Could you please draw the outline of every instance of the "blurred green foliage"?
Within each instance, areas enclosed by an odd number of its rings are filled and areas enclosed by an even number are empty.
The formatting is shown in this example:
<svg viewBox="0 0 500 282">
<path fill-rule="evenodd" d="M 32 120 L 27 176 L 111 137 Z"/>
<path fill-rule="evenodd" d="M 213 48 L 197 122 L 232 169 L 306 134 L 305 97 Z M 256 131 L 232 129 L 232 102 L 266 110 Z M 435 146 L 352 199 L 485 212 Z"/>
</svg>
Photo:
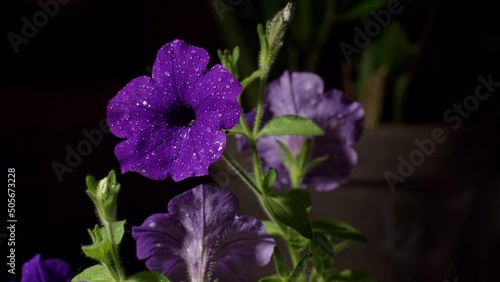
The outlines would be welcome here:
<svg viewBox="0 0 500 282">
<path fill-rule="evenodd" d="M 269 78 L 278 77 L 284 70 L 316 72 L 325 80 L 325 86 L 344 90 L 348 96 L 362 102 L 367 112 L 366 125 L 375 127 L 382 119 L 384 106 L 391 101 L 390 122 L 402 122 L 406 94 L 412 78 L 412 64 L 418 52 L 417 44 L 412 43 L 405 28 L 398 20 L 397 15 L 392 15 L 389 23 L 386 27 L 380 26 L 380 33 L 371 38 L 369 44 L 358 52 L 352 55 L 352 60 L 346 60 L 345 55 L 339 45 L 343 42 L 354 46 L 354 27 L 364 30 L 367 23 L 374 20 L 373 13 L 388 7 L 388 0 L 364 0 L 360 1 L 338 0 L 296 0 L 295 17 L 285 38 L 285 44 Z M 257 23 L 263 23 L 286 5 L 286 0 L 262 0 L 258 1 L 245 1 L 231 11 L 224 14 L 224 20 L 218 20 L 227 48 L 240 47 L 240 73 L 243 78 L 249 75 L 256 69 L 259 48 L 256 27 Z M 243 98 L 245 109 L 253 108 L 256 89 L 249 87 Z"/>
</svg>

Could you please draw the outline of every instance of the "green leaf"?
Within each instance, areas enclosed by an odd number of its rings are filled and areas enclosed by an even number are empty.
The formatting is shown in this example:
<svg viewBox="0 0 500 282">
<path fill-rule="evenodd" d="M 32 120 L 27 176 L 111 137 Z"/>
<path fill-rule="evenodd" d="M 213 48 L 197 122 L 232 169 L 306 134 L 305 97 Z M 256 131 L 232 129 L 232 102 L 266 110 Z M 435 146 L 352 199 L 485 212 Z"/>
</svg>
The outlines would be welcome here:
<svg viewBox="0 0 500 282">
<path fill-rule="evenodd" d="M 91 282 L 106 282 L 115 281 L 115 278 L 111 276 L 104 266 L 102 265 L 95 265 L 86 269 L 71 280 L 73 282 L 78 282 L 82 281 Z"/>
<path fill-rule="evenodd" d="M 311 139 L 307 139 L 302 145 L 301 149 L 297 157 L 297 162 L 302 171 L 303 171 L 306 166 L 312 147 L 312 141 Z M 293 188 L 298 188 L 296 187 L 295 187 Z"/>
<path fill-rule="evenodd" d="M 112 245 L 108 235 L 106 231 L 105 227 L 101 227 L 97 226 L 92 230 L 88 230 L 94 244 L 90 245 L 82 246 L 83 253 L 91 258 L 101 261 L 108 261 L 109 254 Z M 119 222 L 114 222 L 112 226 L 114 241 L 116 245 L 119 245 L 123 237 L 124 233 L 124 227 L 125 221 L 117 221 Z"/>
<path fill-rule="evenodd" d="M 236 126 L 226 132 L 228 133 L 226 134 L 231 135 L 240 134 L 248 138 L 248 137 L 245 131 L 241 125 L 242 124 L 237 124 Z"/>
<path fill-rule="evenodd" d="M 339 18 L 340 21 L 343 21 L 359 19 L 361 18 L 369 15 L 371 11 L 376 11 L 386 6 L 387 1 L 385 0 L 363 0 L 358 4 L 342 14 Z"/>
<path fill-rule="evenodd" d="M 312 255 L 312 259 L 314 267 L 322 276 L 325 276 L 325 273 L 332 268 L 333 264 L 334 254 L 332 246 L 329 241 L 327 237 L 323 234 L 319 233 L 314 233 L 314 237 L 311 241 L 310 248 Z"/>
<path fill-rule="evenodd" d="M 112 227 L 113 236 L 114 242 L 117 246 L 118 245 L 120 244 L 124 234 L 124 229 L 125 221 L 116 221 L 118 222 L 113 222 Z M 100 231 L 104 234 L 105 234 L 105 231 L 104 230 Z"/>
<path fill-rule="evenodd" d="M 293 271 L 292 275 L 291 275 L 289 280 L 290 282 L 294 282 L 298 281 L 299 277 L 303 274 L 304 274 L 307 267 L 311 260 L 313 254 L 309 253 L 301 259 Z"/>
<path fill-rule="evenodd" d="M 116 172 L 115 174 L 114 170 L 111 170 L 108 174 L 107 178 L 108 184 L 109 187 L 113 187 L 117 185 L 116 178 Z"/>
<path fill-rule="evenodd" d="M 275 267 L 280 277 L 285 278 L 289 277 L 291 272 L 290 269 L 286 263 L 284 258 L 278 246 L 275 246 L 273 256 L 273 262 L 274 260 Z"/>
<path fill-rule="evenodd" d="M 86 178 L 86 185 L 88 189 L 89 190 L 95 193 L 97 189 L 97 186 L 98 184 L 96 180 L 93 176 L 89 175 Z"/>
<path fill-rule="evenodd" d="M 285 282 L 285 280 L 280 277 L 276 276 L 269 276 L 271 277 L 266 277 L 259 280 L 259 282 Z"/>
<path fill-rule="evenodd" d="M 162 274 L 157 272 L 149 271 L 146 271 L 138 273 L 126 280 L 126 282 L 169 282 L 170 280 Z"/>
<path fill-rule="evenodd" d="M 285 156 L 285 160 L 281 160 L 284 165 L 290 170 L 293 167 L 295 160 L 292 154 L 286 145 L 284 144 L 280 141 L 276 141 L 281 150 Z"/>
<path fill-rule="evenodd" d="M 288 228 L 288 243 L 297 251 L 301 251 L 306 248 L 309 243 L 309 239 L 306 238 L 299 234 L 298 232 L 291 228 Z"/>
<path fill-rule="evenodd" d="M 239 46 L 237 46 L 233 49 L 232 56 L 233 65 L 236 66 L 238 62 L 240 53 L 239 50 Z"/>
<path fill-rule="evenodd" d="M 264 126 L 258 135 L 261 136 L 291 135 L 312 136 L 316 136 L 323 135 L 324 131 L 315 123 L 311 120 L 299 116 L 291 115 L 284 115 L 272 119 L 266 124 Z"/>
<path fill-rule="evenodd" d="M 382 65 L 393 68 L 407 62 L 407 61 L 411 54 L 410 41 L 406 32 L 402 25 L 398 22 L 394 22 L 385 28 L 377 40 L 373 42 L 374 52 L 374 67 L 376 68 Z"/>
<path fill-rule="evenodd" d="M 329 275 L 327 279 L 328 281 L 337 282 L 376 282 L 376 280 L 368 274 L 359 271 L 353 270 L 345 270 Z"/>
<path fill-rule="evenodd" d="M 313 160 L 306 165 L 305 173 L 307 173 L 311 171 L 316 167 L 327 160 L 329 157 L 328 155 L 324 155 L 324 156 L 319 157 Z"/>
<path fill-rule="evenodd" d="M 305 208 L 307 208 L 311 207 L 312 201 L 310 192 L 304 189 L 293 189 L 288 192 L 288 194 L 291 196 L 297 199 L 303 204 Z"/>
<path fill-rule="evenodd" d="M 264 177 L 263 184 L 264 191 L 267 193 L 271 190 L 276 180 L 277 176 L 277 172 L 275 169 L 271 168 L 270 168 Z"/>
<path fill-rule="evenodd" d="M 111 248 L 111 242 L 103 238 L 102 230 L 97 224 L 93 230 L 88 229 L 88 232 L 91 237 L 93 243 L 90 245 L 82 246 L 82 250 L 86 256 L 99 261 L 107 261 L 109 252 Z"/>
<path fill-rule="evenodd" d="M 277 193 L 272 193 L 264 198 L 264 203 L 267 209 L 281 222 L 297 231 L 302 235 L 307 238 L 312 238 L 312 231 L 308 216 L 306 209 L 302 203 L 295 198 L 285 194 Z"/>
<path fill-rule="evenodd" d="M 265 228 L 268 235 L 272 236 L 276 236 L 283 237 L 283 236 L 279 227 L 273 222 L 267 220 L 263 220 L 262 222 Z"/>
<path fill-rule="evenodd" d="M 319 219 L 321 220 L 316 220 L 311 223 L 312 227 L 315 232 L 319 232 L 325 234 L 329 234 L 342 239 L 348 239 L 360 242 L 366 242 L 367 240 L 365 236 L 362 233 L 352 226 L 342 221 L 334 219 Z"/>
<path fill-rule="evenodd" d="M 104 240 L 97 243 L 91 244 L 93 245 L 82 246 L 82 250 L 87 257 L 98 260 L 99 261 L 108 261 L 108 255 L 111 248 L 111 243 L 108 241 Z"/>
</svg>

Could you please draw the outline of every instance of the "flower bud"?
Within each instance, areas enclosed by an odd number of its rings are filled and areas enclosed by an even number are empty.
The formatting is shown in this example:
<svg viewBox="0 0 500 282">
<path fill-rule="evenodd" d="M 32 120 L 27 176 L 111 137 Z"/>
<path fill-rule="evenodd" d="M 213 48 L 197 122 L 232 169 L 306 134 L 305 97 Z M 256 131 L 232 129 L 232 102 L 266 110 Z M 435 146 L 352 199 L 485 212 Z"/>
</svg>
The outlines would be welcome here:
<svg viewBox="0 0 500 282">
<path fill-rule="evenodd" d="M 266 32 L 269 49 L 271 54 L 275 48 L 282 43 L 282 39 L 286 31 L 286 29 L 290 23 L 293 17 L 295 8 L 295 4 L 292 2 L 288 2 L 286 6 L 274 16 L 272 20 L 267 23 Z"/>
</svg>

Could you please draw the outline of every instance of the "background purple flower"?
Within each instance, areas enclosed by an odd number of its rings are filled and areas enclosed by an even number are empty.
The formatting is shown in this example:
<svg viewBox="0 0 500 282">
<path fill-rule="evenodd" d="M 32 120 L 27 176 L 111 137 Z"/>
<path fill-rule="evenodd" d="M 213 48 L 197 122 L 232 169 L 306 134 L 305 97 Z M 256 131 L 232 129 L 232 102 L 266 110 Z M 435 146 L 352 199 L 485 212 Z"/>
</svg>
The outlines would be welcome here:
<svg viewBox="0 0 500 282">
<path fill-rule="evenodd" d="M 158 271 L 174 281 L 212 281 L 217 278 L 219 282 L 256 281 L 254 276 L 256 267 L 265 265 L 270 261 L 275 243 L 274 239 L 268 236 L 261 222 L 252 216 L 237 216 L 238 201 L 235 195 L 225 190 L 205 185 L 201 185 L 172 199 L 168 205 L 168 213 L 151 215 L 140 227 L 133 227 L 132 234 L 137 243 L 137 255 L 140 260 L 146 260 L 146 265 L 149 270 Z"/>
<path fill-rule="evenodd" d="M 176 182 L 192 176 L 208 175 L 208 166 L 220 158 L 225 148 L 226 136 L 222 129 L 229 129 L 237 125 L 241 110 L 236 98 L 243 89 L 238 81 L 221 65 L 216 65 L 207 73 L 206 68 L 209 58 L 208 54 L 204 49 L 192 46 L 179 39 L 165 45 L 159 50 L 153 69 L 152 78 L 146 76 L 138 77 L 125 86 L 108 104 L 107 116 L 110 129 L 117 137 L 129 138 L 116 146 L 115 153 L 121 165 L 121 172 L 135 171 L 150 179 L 166 179 L 169 173 Z"/>
<path fill-rule="evenodd" d="M 71 269 L 69 265 L 63 261 L 59 259 L 54 259 L 40 260 L 40 254 L 38 254 L 22 265 L 22 275 L 21 282 L 70 282 L 73 276 Z"/>
<path fill-rule="evenodd" d="M 327 160 L 308 173 L 303 180 L 303 188 L 310 187 L 320 191 L 329 191 L 347 182 L 349 174 L 357 161 L 357 152 L 351 147 L 360 137 L 363 129 L 364 109 L 360 103 L 351 101 L 340 90 L 332 90 L 324 92 L 324 85 L 322 79 L 317 74 L 302 72 L 293 72 L 285 71 L 281 77 L 268 84 L 263 119 L 264 123 L 276 116 L 289 115 L 296 115 L 311 119 L 319 125 L 326 133 L 322 136 L 312 137 L 312 145 L 311 160 L 326 155 L 330 156 Z M 273 168 L 278 169 L 279 177 L 276 186 L 282 188 L 290 188 L 290 181 L 288 172 L 279 159 L 285 157 L 277 144 L 278 140 L 286 144 L 294 155 L 298 154 L 306 138 L 301 136 L 265 136 L 260 138 L 257 145 L 263 165 L 266 169 Z M 246 143 L 242 137 L 237 137 L 240 150 L 246 153 L 249 149 Z M 255 116 L 255 110 L 246 115 L 246 120 L 252 124 Z"/>
</svg>

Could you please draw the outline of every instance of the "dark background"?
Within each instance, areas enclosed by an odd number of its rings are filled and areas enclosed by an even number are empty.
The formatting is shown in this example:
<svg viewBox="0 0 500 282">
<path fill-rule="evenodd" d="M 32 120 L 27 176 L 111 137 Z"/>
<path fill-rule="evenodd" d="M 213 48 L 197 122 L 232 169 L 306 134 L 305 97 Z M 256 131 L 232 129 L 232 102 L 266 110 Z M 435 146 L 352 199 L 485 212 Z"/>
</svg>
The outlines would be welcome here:
<svg viewBox="0 0 500 282">
<path fill-rule="evenodd" d="M 228 48 L 219 28 L 221 23 L 216 15 L 211 1 L 117 1 L 73 0 L 59 7 L 59 12 L 15 53 L 6 35 L 10 32 L 21 34 L 22 17 L 31 17 L 42 8 L 33 0 L 3 2 L 1 16 L 3 37 L 0 82 L 0 94 L 3 99 L 1 112 L 4 168 L 16 167 L 16 213 L 18 221 L 16 232 L 16 260 L 18 273 L 23 262 L 40 252 L 44 258 L 63 258 L 77 272 L 92 263 L 81 254 L 80 245 L 90 241 L 85 230 L 95 224 L 92 206 L 85 193 L 84 178 L 89 173 L 101 178 L 111 169 L 120 170 L 112 149 L 120 141 L 110 134 L 103 133 L 103 138 L 71 173 L 65 173 L 61 183 L 52 169 L 53 162 L 65 163 L 67 145 L 75 150 L 78 143 L 86 139 L 81 130 L 99 129 L 99 123 L 105 116 L 107 102 L 131 79 L 148 73 L 147 68 L 152 66 L 157 50 L 164 44 L 177 38 L 206 49 L 211 55 L 210 65 L 217 63 L 216 49 Z M 494 93 L 467 121 L 466 125 L 457 132 L 447 146 L 453 152 L 447 155 L 446 175 L 432 173 L 430 179 L 404 191 L 419 199 L 426 199 L 419 208 L 429 211 L 429 217 L 434 217 L 447 197 L 468 189 L 469 208 L 465 214 L 440 215 L 443 221 L 460 217 L 459 229 L 440 242 L 432 240 L 437 222 L 433 222 L 428 229 L 427 243 L 443 244 L 449 240 L 455 242 L 446 260 L 427 269 L 431 274 L 421 281 L 438 282 L 458 276 L 459 281 L 495 281 L 498 270 L 494 263 L 498 257 L 500 229 L 497 150 L 498 131 L 498 94 Z M 499 80 L 500 44 L 496 9 L 491 1 L 428 1 L 413 3 L 398 16 L 414 40 L 421 34 L 423 21 L 435 10 L 436 16 L 421 55 L 415 63 L 415 76 L 409 91 L 401 134 L 410 133 L 415 126 L 442 123 L 442 114 L 455 103 L 461 103 L 464 97 L 474 94 L 478 76 L 493 74 L 493 80 Z M 119 217 L 128 219 L 128 226 L 139 225 L 149 214 L 165 211 L 168 199 L 199 183 L 210 181 L 209 177 L 188 180 L 176 184 L 170 181 L 151 181 L 133 173 L 118 176 L 122 186 L 119 204 Z M 327 89 L 339 86 L 342 55 L 338 47 L 339 42 L 351 38 L 355 22 L 341 25 L 328 42 L 318 73 L 324 78 Z M 255 23 L 265 20 L 253 1 L 244 1 L 232 11 L 246 27 L 255 28 Z M 127 272 L 132 273 L 143 268 L 135 259 L 134 242 L 127 236 L 123 243 L 122 253 Z M 4 239 L 0 238 L 1 258 L 5 259 L 7 252 Z M 257 36 L 250 30 L 244 37 L 255 43 Z M 374 190 L 387 192 L 387 185 L 372 185 Z M 378 273 L 391 272 L 391 265 L 381 266 Z M 345 213 L 357 214 L 356 205 Z M 279 75 L 283 69 L 278 67 L 273 76 Z M 369 151 L 359 158 L 370 159 Z M 356 189 L 357 179 L 353 179 L 352 189 Z M 417 273 L 407 273 L 408 281 Z M 434 248 L 423 241 L 424 248 Z M 384 125 L 392 126 L 388 120 Z"/>
</svg>

